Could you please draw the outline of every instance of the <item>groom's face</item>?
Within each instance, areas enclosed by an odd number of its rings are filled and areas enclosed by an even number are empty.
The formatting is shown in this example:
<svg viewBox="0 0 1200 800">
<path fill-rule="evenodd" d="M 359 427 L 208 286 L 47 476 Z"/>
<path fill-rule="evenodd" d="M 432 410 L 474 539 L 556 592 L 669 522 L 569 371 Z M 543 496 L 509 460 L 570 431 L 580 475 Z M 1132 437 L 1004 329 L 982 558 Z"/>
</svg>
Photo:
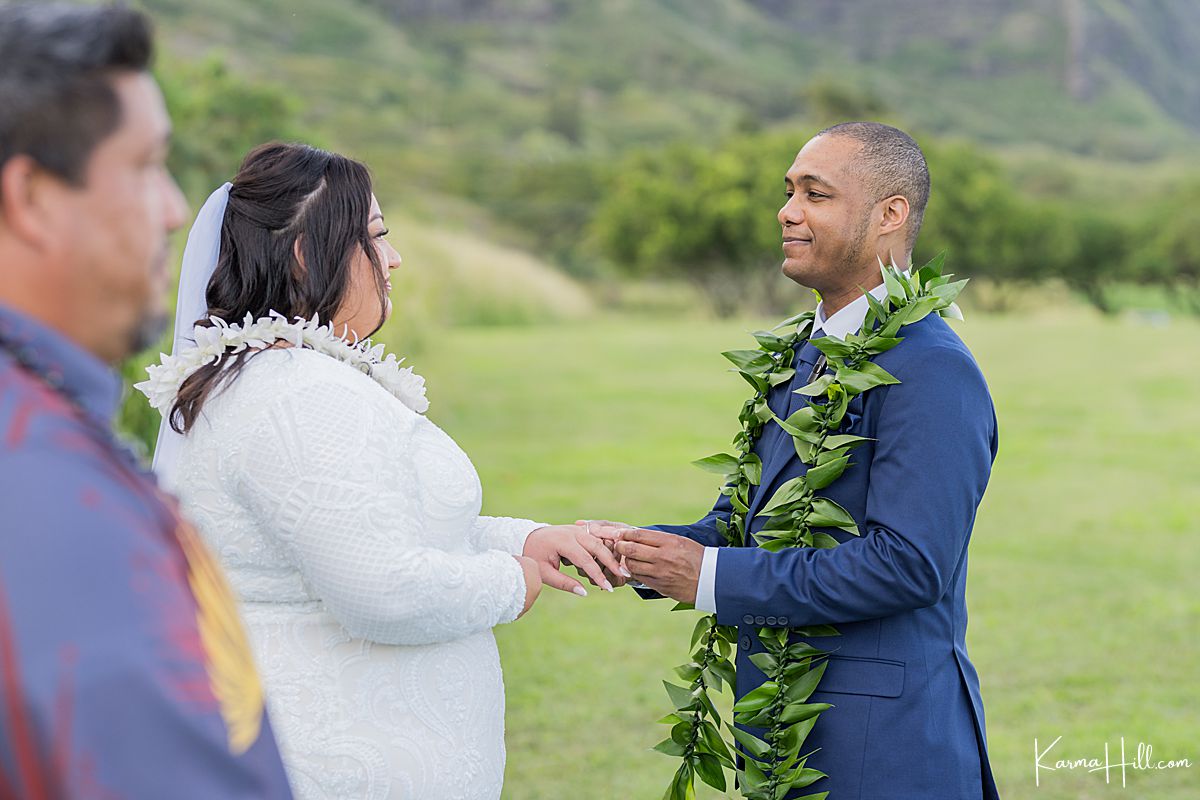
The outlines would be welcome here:
<svg viewBox="0 0 1200 800">
<path fill-rule="evenodd" d="M 860 275 L 875 269 L 874 242 L 868 241 L 873 203 L 867 187 L 851 166 L 862 145 L 847 137 L 819 136 L 809 141 L 799 153 L 785 177 L 786 202 L 777 214 L 782 230 L 784 258 L 781 270 L 793 281 L 825 293 L 840 289 L 862 279 Z"/>
</svg>

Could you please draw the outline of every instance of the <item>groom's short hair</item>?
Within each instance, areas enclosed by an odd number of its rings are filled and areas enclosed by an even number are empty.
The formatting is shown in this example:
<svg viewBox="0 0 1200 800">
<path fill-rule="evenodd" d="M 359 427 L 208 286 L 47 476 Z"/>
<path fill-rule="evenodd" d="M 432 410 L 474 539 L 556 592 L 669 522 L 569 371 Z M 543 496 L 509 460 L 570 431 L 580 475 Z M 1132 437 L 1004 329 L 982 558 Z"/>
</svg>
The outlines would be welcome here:
<svg viewBox="0 0 1200 800">
<path fill-rule="evenodd" d="M 862 146 L 858 154 L 859 163 L 850 165 L 850 169 L 861 177 L 874 195 L 872 203 L 897 195 L 905 196 L 910 206 L 906 245 L 911 251 L 921 227 L 931 188 L 928 166 L 921 148 L 913 138 L 899 129 L 877 122 L 846 122 L 823 129 L 817 136 L 833 136 L 851 139 Z"/>
<path fill-rule="evenodd" d="M 148 70 L 153 54 L 152 30 L 148 19 L 138 11 L 119 6 L 83 7 L 63 3 L 0 3 L 0 168 L 16 155 L 27 155 L 48 171 L 75 185 L 82 185 L 93 149 L 121 125 L 121 105 L 111 80 L 119 72 L 140 72 Z"/>
</svg>

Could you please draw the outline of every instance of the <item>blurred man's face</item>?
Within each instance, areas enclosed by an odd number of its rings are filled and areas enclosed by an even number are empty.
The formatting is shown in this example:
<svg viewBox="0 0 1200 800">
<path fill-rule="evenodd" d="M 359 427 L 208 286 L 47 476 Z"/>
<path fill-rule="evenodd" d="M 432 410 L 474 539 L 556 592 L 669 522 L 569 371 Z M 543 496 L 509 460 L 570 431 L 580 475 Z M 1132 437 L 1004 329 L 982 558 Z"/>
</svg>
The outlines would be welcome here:
<svg viewBox="0 0 1200 800">
<path fill-rule="evenodd" d="M 870 285 L 878 283 L 875 244 L 869 232 L 874 203 L 863 181 L 849 168 L 862 145 L 847 137 L 819 136 L 809 141 L 799 153 L 784 179 L 788 199 L 777 215 L 782 227 L 784 259 L 782 270 L 793 281 L 825 293 L 856 285 L 866 274 L 876 279 Z"/>
<path fill-rule="evenodd" d="M 112 363 L 152 344 L 164 330 L 167 321 L 169 234 L 183 225 L 188 210 L 182 194 L 166 168 L 170 126 L 161 91 L 147 73 L 121 73 L 112 82 L 122 108 L 120 127 L 93 149 L 82 187 L 67 186 L 55 196 L 62 201 L 53 213 L 63 237 L 61 256 L 68 284 L 63 302 L 70 304 L 72 316 L 86 324 L 87 347 L 103 359 Z"/>
</svg>

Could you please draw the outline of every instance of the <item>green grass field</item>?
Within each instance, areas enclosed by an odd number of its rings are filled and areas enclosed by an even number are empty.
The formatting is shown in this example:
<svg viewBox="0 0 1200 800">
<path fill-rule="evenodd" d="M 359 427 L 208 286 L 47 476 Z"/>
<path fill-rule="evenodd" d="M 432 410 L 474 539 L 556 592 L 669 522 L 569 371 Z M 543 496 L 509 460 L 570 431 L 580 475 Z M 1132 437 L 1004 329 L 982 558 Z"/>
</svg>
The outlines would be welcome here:
<svg viewBox="0 0 1200 800">
<path fill-rule="evenodd" d="M 1155 800 L 1200 797 L 1200 703 L 1197 695 L 1200 546 L 1194 519 L 1200 500 L 1200 326 L 1183 321 L 1159 329 L 1060 311 L 1020 317 L 973 317 L 958 325 L 989 379 L 1000 417 L 1001 451 L 971 544 L 969 646 L 982 680 L 993 763 L 1004 798 L 1057 800 L 1123 797 Z M 431 415 L 469 452 L 484 479 L 486 513 L 529 516 L 555 522 L 605 516 L 644 524 L 698 519 L 716 495 L 712 477 L 689 466 L 689 461 L 725 448 L 745 386 L 725 369 L 719 350 L 745 346 L 754 322 L 653 321 L 606 318 L 554 327 L 460 329 L 433 339 L 412 363 L 430 380 Z M 658 798 L 673 763 L 648 749 L 666 730 L 652 722 L 667 710 L 661 681 L 683 657 L 693 614 L 669 614 L 665 604 L 594 592 L 586 599 L 553 593 L 518 623 L 498 628 L 508 690 L 508 765 L 504 798 Z M 1040 789 L 1034 786 L 1033 737 L 1045 747 L 1058 736 L 1064 737 L 1050 758 L 1104 758 L 1104 744 L 1149 742 L 1157 759 L 1192 759 L 1191 769 L 1129 772 L 1127 789 L 1081 770 L 1043 773 Z"/>
</svg>

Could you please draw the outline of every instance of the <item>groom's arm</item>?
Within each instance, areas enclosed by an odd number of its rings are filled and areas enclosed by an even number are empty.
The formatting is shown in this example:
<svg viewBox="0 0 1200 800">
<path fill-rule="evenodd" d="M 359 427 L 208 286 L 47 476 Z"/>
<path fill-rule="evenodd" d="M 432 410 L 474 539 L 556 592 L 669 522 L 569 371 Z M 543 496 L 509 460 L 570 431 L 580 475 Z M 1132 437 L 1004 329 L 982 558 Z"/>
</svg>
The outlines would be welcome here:
<svg viewBox="0 0 1200 800">
<path fill-rule="evenodd" d="M 727 496 L 721 495 L 710 512 L 695 523 L 684 525 L 659 525 L 645 526 L 645 529 L 669 533 L 685 537 L 706 546 L 697 582 L 695 605 L 702 610 L 711 610 L 714 603 L 714 596 L 717 554 L 717 548 L 725 545 L 726 541 L 718 530 L 718 521 L 728 524 L 732 513 L 732 504 Z M 654 589 L 634 587 L 634 591 L 644 599 L 661 599 L 665 596 Z"/>
<path fill-rule="evenodd" d="M 887 388 L 878 422 L 878 442 L 871 463 L 863 534 L 831 549 L 791 549 L 774 554 L 758 548 L 721 549 L 716 572 L 716 610 L 721 624 L 736 624 L 747 616 L 785 616 L 792 626 L 848 622 L 883 617 L 934 604 L 945 594 L 966 548 L 975 513 L 986 486 L 995 452 L 996 432 L 994 412 L 984 379 L 968 352 L 942 346 L 923 351 L 895 373 L 901 383 Z"/>
<path fill-rule="evenodd" d="M 660 525 L 642 526 L 648 529 L 684 536 L 708 547 L 717 547 L 727 544 L 724 538 L 718 531 L 717 524 L 719 520 L 728 525 L 732 511 L 732 504 L 727 496 L 721 495 L 712 509 L 702 518 L 693 524 L 676 525 L 658 524 Z"/>
</svg>

